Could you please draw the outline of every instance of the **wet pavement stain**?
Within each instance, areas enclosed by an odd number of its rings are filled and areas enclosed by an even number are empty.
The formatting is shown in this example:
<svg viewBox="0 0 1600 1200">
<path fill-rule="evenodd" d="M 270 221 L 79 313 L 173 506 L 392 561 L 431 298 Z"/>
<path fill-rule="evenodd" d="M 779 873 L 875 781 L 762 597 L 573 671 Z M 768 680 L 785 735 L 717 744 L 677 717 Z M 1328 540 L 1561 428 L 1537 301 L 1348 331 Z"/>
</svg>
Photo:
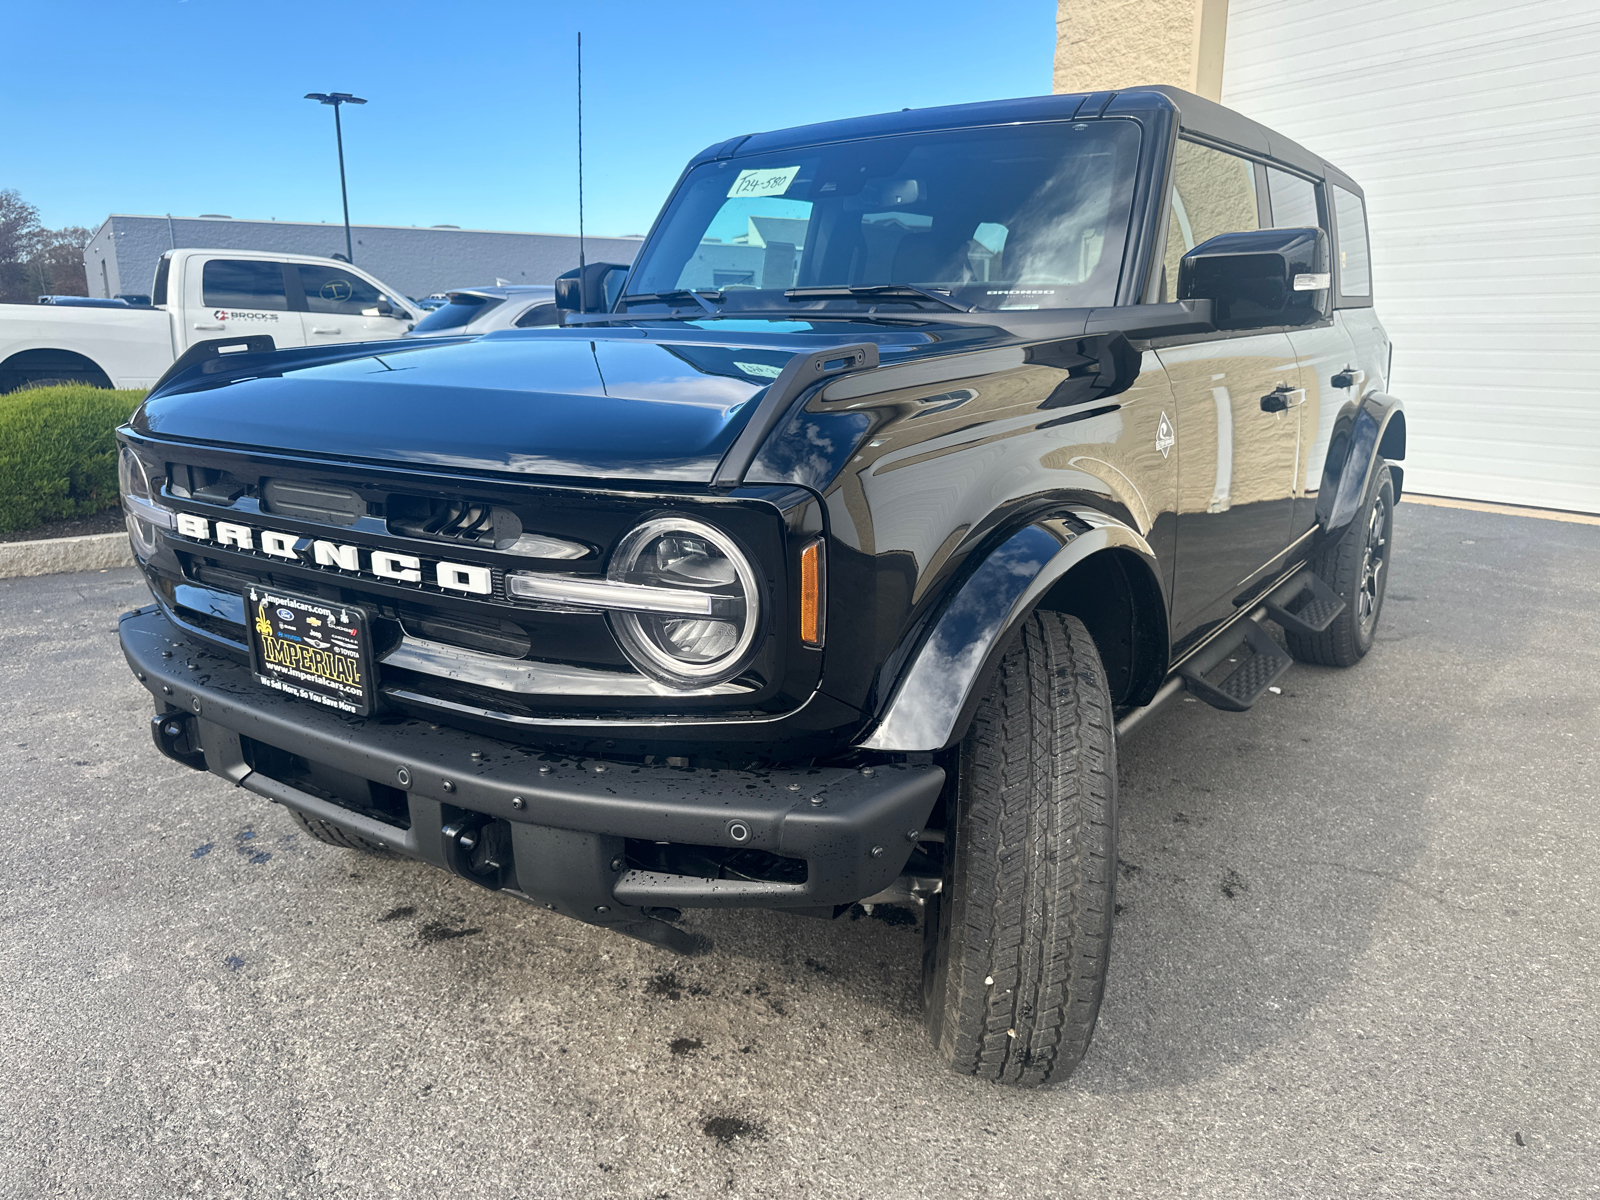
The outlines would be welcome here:
<svg viewBox="0 0 1600 1200">
<path fill-rule="evenodd" d="M 256 832 L 252 829 L 245 829 L 235 835 L 236 850 L 241 856 L 246 856 L 249 862 L 254 865 L 259 865 L 269 861 L 272 857 L 271 852 L 258 850 L 253 843 L 257 836 Z"/>
<path fill-rule="evenodd" d="M 452 928 L 442 922 L 435 921 L 423 926 L 419 931 L 419 940 L 426 944 L 430 944 L 472 936 L 481 932 L 481 928 Z"/>
<path fill-rule="evenodd" d="M 1226 898 L 1233 899 L 1243 892 L 1248 890 L 1248 886 L 1242 877 L 1234 870 L 1230 868 L 1224 872 L 1221 883 L 1221 892 Z"/>
<path fill-rule="evenodd" d="M 238 955 L 230 955 L 224 960 L 224 964 L 232 971 L 236 972 L 245 965 L 246 960 Z"/>
<path fill-rule="evenodd" d="M 733 1116 L 716 1116 L 706 1119 L 702 1125 L 702 1132 L 725 1146 L 737 1139 L 751 1137 L 758 1139 L 765 1139 L 766 1133 L 764 1126 Z"/>
<path fill-rule="evenodd" d="M 662 996 L 671 1000 L 677 1000 L 681 999 L 684 986 L 675 973 L 669 972 L 661 972 L 654 975 L 645 983 L 645 995 Z"/>
<path fill-rule="evenodd" d="M 695 1038 L 680 1037 L 672 1040 L 669 1044 L 669 1052 L 675 1056 L 685 1056 L 704 1047 L 703 1039 Z"/>
<path fill-rule="evenodd" d="M 195 848 L 191 853 L 191 859 L 197 859 L 209 854 L 214 847 L 214 843 L 209 842 Z"/>
<path fill-rule="evenodd" d="M 379 923 L 388 922 L 408 918 L 415 915 L 416 909 L 412 906 L 399 906 L 392 909 L 377 919 Z"/>
</svg>

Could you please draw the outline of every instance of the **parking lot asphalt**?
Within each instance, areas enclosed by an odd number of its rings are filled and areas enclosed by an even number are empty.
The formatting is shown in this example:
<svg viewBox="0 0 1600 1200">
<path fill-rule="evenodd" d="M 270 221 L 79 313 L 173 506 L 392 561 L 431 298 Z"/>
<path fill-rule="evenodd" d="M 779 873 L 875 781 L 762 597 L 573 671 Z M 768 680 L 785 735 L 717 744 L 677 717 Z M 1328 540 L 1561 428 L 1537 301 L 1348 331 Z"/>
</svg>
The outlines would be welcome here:
<svg viewBox="0 0 1600 1200">
<path fill-rule="evenodd" d="M 1094 1047 L 1073 1079 L 1046 1091 L 1004 1090 L 946 1073 L 933 1061 L 919 1024 L 919 930 L 910 908 L 882 907 L 831 924 L 769 913 L 690 913 L 687 923 L 716 940 L 711 955 L 685 960 L 487 893 L 424 866 L 329 848 L 299 833 L 283 809 L 157 756 L 146 730 L 150 704 L 116 650 L 116 614 L 146 600 L 133 570 L 0 581 L 0 820 L 0 1195 L 7 1197 L 1010 1197 L 1568 1197 L 1600 1194 L 1600 914 L 1600 706 L 1600 528 L 1402 503 L 1387 606 L 1375 651 L 1352 671 L 1296 666 L 1250 714 L 1175 702 L 1122 745 L 1120 888 L 1111 976 Z"/>
</svg>

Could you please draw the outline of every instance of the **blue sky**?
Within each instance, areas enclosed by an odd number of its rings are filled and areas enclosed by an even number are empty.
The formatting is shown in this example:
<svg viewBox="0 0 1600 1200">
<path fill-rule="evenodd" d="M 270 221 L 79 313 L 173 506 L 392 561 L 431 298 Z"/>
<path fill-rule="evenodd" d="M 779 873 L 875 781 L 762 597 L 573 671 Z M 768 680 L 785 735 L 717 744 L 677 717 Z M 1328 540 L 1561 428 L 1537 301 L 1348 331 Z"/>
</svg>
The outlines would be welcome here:
<svg viewBox="0 0 1600 1200">
<path fill-rule="evenodd" d="M 97 226 L 110 211 L 336 221 L 341 218 L 331 112 L 301 97 L 310 91 L 352 91 L 370 104 L 344 110 L 352 222 L 576 233 L 574 34 L 584 35 L 586 231 L 595 234 L 643 233 L 690 154 L 736 134 L 880 111 L 1049 92 L 1056 6 L 1053 0 L 919 0 L 889 4 L 812 0 L 805 4 L 592 2 L 584 4 L 434 2 L 221 3 L 210 0 L 22 3 L 6 6 L 6 70 L 0 73 L 0 188 L 14 188 L 39 208 L 45 224 Z"/>
</svg>

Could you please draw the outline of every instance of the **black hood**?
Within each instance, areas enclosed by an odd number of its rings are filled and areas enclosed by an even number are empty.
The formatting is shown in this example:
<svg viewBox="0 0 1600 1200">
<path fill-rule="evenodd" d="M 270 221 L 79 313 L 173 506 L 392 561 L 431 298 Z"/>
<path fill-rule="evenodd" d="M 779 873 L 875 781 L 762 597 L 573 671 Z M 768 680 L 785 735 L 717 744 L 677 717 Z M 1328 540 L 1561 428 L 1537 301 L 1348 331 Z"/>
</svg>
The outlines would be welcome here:
<svg viewBox="0 0 1600 1200">
<path fill-rule="evenodd" d="M 153 393 L 132 422 L 136 431 L 167 439 L 367 461 L 547 476 L 706 483 L 771 381 L 794 354 L 836 344 L 876 339 L 887 354 L 914 354 L 944 340 L 915 330 L 841 322 L 809 328 L 800 322 L 708 322 L 712 326 L 508 331 L 450 344 L 393 342 L 229 358 L 226 375 L 192 378 L 188 371 Z"/>
</svg>

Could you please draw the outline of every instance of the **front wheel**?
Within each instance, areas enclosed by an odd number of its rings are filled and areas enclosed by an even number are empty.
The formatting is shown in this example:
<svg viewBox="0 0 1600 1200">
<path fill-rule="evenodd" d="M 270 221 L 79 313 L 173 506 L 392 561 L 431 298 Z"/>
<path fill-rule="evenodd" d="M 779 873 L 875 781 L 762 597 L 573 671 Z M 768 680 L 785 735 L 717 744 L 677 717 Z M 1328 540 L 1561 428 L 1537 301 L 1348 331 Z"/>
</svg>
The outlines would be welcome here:
<svg viewBox="0 0 1600 1200">
<path fill-rule="evenodd" d="M 292 808 L 288 811 L 300 829 L 321 843 L 340 848 L 356 850 L 383 857 L 393 857 L 392 852 L 379 845 L 330 823 Z"/>
<path fill-rule="evenodd" d="M 957 791 L 947 831 L 943 892 L 928 901 L 925 924 L 923 985 L 926 1025 L 940 1055 L 953 1070 L 997 1082 L 1033 1086 L 1067 1078 L 1088 1049 L 1100 1006 L 1109 958 L 1116 863 L 1116 748 L 1112 706 L 1102 662 L 1085 627 L 1074 617 L 1040 611 L 1030 616 L 1005 657 L 960 749 Z"/>
</svg>

